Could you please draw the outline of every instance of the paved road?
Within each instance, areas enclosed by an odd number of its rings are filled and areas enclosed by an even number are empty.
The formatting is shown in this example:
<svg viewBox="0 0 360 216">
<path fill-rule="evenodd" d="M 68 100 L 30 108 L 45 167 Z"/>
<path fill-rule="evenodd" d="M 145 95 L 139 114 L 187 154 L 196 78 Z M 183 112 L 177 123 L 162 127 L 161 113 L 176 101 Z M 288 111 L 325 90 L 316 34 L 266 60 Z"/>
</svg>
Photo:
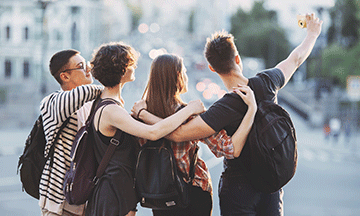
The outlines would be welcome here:
<svg viewBox="0 0 360 216">
<path fill-rule="evenodd" d="M 359 136 L 353 137 L 351 141 L 345 143 L 341 136 L 338 144 L 324 139 L 321 129 L 309 128 L 305 122 L 293 113 L 291 113 L 297 130 L 299 161 L 297 171 L 294 178 L 284 188 L 285 215 L 298 216 L 326 216 L 330 215 L 335 216 L 351 216 L 360 215 L 360 169 L 359 152 L 354 145 L 359 143 Z M 37 204 L 37 201 L 21 191 L 21 187 L 18 176 L 16 175 L 17 153 L 0 157 L 0 216 L 31 216 L 40 214 Z M 216 159 L 208 152 L 207 148 L 202 148 L 201 154 L 209 166 L 212 177 L 214 188 L 214 206 L 213 215 L 219 215 L 219 211 L 217 193 L 217 188 L 219 176 L 222 170 L 222 163 L 221 159 Z M 138 216 L 142 216 L 151 215 L 150 210 L 139 208 Z"/>
</svg>

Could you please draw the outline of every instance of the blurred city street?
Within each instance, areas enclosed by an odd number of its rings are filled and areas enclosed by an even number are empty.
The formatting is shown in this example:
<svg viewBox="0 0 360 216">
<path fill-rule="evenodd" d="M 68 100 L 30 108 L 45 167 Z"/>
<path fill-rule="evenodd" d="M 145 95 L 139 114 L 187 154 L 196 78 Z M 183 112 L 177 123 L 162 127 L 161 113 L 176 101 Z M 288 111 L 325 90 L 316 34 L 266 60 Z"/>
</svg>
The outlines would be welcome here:
<svg viewBox="0 0 360 216">
<path fill-rule="evenodd" d="M 279 91 L 279 102 L 290 113 L 296 129 L 298 142 L 298 166 L 295 176 L 284 188 L 284 216 L 360 216 L 360 60 L 360 0 L 305 0 L 301 1 L 251 0 L 84 0 L 77 1 L 59 0 L 0 0 L 0 210 L 0 216 L 28 216 L 41 215 L 37 200 L 23 192 L 17 169 L 18 158 L 22 153 L 25 141 L 35 120 L 39 114 L 39 105 L 42 98 L 61 87 L 49 73 L 49 60 L 55 52 L 69 48 L 79 50 L 86 60 L 90 62 L 93 51 L 102 44 L 114 41 L 122 41 L 134 47 L 140 54 L 135 74 L 136 80 L 125 85 L 121 93 L 125 103 L 125 109 L 130 113 L 133 103 L 141 99 L 147 82 L 152 60 L 158 55 L 171 52 L 183 58 L 189 80 L 188 92 L 180 96 L 185 102 L 201 99 L 207 109 L 227 91 L 218 75 L 210 71 L 203 52 L 206 38 L 216 31 L 226 30 L 234 35 L 236 46 L 241 56 L 244 76 L 249 78 L 265 68 L 273 67 L 287 56 L 295 46 L 299 45 L 307 33 L 307 29 L 299 28 L 296 15 L 314 12 L 323 22 L 323 29 L 309 57 L 297 71 L 286 87 Z M 215 158 L 205 144 L 200 144 L 199 154 L 209 167 L 213 185 L 213 216 L 219 216 L 218 181 L 223 170 L 221 158 Z M 332 119 L 339 120 L 338 128 L 341 132 L 337 140 L 331 135 L 325 137 L 324 128 L 329 128 Z M 138 206 L 137 216 L 152 216 L 151 210 Z M 100 83 L 94 79 L 94 84 Z"/>
</svg>

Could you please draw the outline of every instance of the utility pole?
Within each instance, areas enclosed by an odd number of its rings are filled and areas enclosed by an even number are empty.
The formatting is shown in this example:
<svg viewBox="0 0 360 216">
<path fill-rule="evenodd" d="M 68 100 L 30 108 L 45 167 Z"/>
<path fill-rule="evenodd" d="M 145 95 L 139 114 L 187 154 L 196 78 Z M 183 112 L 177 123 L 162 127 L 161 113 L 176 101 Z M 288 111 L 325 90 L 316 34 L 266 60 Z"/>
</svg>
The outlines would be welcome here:
<svg viewBox="0 0 360 216">
<path fill-rule="evenodd" d="M 40 90 L 41 98 L 45 97 L 45 96 L 47 92 L 47 87 L 46 70 L 44 67 L 45 63 L 48 46 L 48 31 L 47 26 L 46 9 L 51 0 L 37 0 L 40 5 L 42 12 L 42 18 L 41 37 L 42 42 L 41 55 L 41 67 L 40 86 Z"/>
</svg>

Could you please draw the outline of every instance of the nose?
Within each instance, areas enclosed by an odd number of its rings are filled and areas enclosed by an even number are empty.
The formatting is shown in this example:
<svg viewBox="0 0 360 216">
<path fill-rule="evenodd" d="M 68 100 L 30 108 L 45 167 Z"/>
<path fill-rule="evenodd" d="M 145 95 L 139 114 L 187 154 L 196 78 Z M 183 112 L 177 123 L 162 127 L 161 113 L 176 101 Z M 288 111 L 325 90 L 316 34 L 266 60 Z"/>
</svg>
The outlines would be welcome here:
<svg viewBox="0 0 360 216">
<path fill-rule="evenodd" d="M 86 63 L 86 72 L 90 72 L 92 68 L 90 63 L 88 60 Z"/>
</svg>

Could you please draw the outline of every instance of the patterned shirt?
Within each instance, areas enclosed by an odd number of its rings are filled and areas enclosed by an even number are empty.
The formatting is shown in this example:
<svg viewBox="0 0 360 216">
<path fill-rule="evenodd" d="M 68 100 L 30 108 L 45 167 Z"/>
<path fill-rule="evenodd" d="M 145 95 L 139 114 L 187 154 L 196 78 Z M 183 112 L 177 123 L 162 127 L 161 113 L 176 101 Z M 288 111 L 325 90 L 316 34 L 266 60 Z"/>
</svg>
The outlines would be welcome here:
<svg viewBox="0 0 360 216">
<path fill-rule="evenodd" d="M 191 158 L 190 156 L 194 155 L 196 148 L 198 148 L 198 141 L 205 143 L 216 157 L 220 157 L 224 156 L 225 158 L 232 159 L 234 158 L 233 153 L 234 152 L 233 145 L 231 138 L 227 135 L 225 130 L 221 130 L 221 131 L 209 137 L 203 139 L 176 143 L 177 142 L 171 142 L 171 144 L 176 160 L 177 165 L 179 169 L 184 175 L 185 180 L 189 179 L 189 175 Z M 202 188 L 203 191 L 207 191 L 212 193 L 212 183 L 209 171 L 207 166 L 205 162 L 198 156 L 197 161 L 195 165 L 195 172 L 194 179 L 192 185 Z M 141 138 L 139 141 L 141 145 L 145 144 L 146 140 Z"/>
<path fill-rule="evenodd" d="M 41 178 L 39 188 L 40 197 L 39 202 L 40 207 L 54 213 L 61 215 L 64 208 L 65 200 L 63 193 L 63 182 L 65 174 L 70 165 L 70 154 L 72 143 L 77 131 L 77 115 L 76 111 L 86 102 L 94 99 L 101 94 L 102 86 L 88 85 L 82 85 L 70 91 L 57 91 L 44 98 L 41 103 L 40 109 L 43 120 L 44 131 L 46 140 L 47 141 L 44 154 L 47 156 L 52 145 L 55 145 L 55 149 L 52 166 L 51 168 L 49 159 L 46 163 Z M 69 122 L 62 131 L 56 143 L 53 142 L 60 127 L 67 118 L 71 118 Z"/>
</svg>

